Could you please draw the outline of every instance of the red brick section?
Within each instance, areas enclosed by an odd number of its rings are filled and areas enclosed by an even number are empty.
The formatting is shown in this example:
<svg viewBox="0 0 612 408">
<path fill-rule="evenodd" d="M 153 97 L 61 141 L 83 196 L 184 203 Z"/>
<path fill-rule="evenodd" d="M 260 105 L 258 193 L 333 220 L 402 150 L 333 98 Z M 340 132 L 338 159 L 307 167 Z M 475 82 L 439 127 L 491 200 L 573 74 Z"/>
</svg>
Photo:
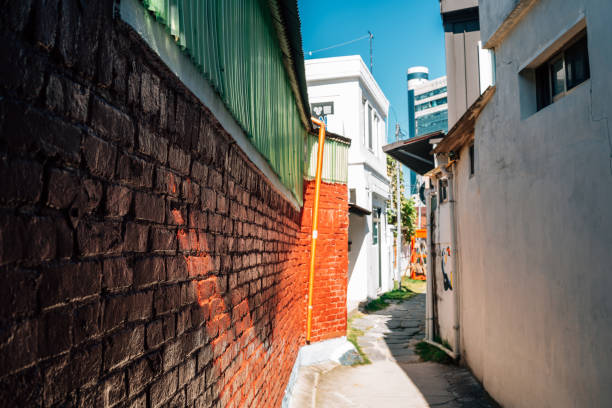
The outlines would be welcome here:
<svg viewBox="0 0 612 408">
<path fill-rule="evenodd" d="M 346 184 L 336 184 L 322 182 L 320 190 L 319 217 L 319 227 L 316 251 L 312 326 L 311 341 L 315 342 L 346 335 L 347 313 L 348 255 L 348 192 Z M 306 267 L 306 286 L 310 257 L 310 248 L 315 188 L 315 181 L 305 182 L 304 205 L 302 216 L 300 239 L 304 242 L 304 250 L 301 255 Z"/>
<path fill-rule="evenodd" d="M 196 100 L 124 23 L 113 18 L 112 0 L 91 2 L 22 0 L 5 2 L 0 18 L 0 299 L 0 406 L 155 407 L 279 407 L 299 347 L 304 344 L 306 276 L 309 244 L 307 226 L 300 228 L 301 214 L 277 193 L 231 140 L 208 110 Z M 323 185 L 313 339 L 321 339 L 345 334 L 346 246 L 346 185 Z M 312 194 L 310 184 L 306 191 L 307 207 Z"/>
</svg>

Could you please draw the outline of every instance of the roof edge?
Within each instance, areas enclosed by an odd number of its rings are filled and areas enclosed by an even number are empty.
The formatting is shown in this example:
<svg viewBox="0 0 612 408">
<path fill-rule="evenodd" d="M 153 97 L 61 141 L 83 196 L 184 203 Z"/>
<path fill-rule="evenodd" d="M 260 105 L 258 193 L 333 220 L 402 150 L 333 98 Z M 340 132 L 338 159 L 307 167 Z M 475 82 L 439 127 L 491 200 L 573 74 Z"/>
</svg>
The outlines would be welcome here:
<svg viewBox="0 0 612 408">
<path fill-rule="evenodd" d="M 298 107 L 303 124 L 307 130 L 312 131 L 313 127 L 310 118 L 310 112 L 306 81 L 301 31 L 301 25 L 298 8 L 296 0 L 267 0 L 279 43 L 283 56 L 283 61 Z"/>
<path fill-rule="evenodd" d="M 493 85 L 488 87 L 466 111 L 450 130 L 442 141 L 437 145 L 433 151 L 435 153 L 440 153 L 449 152 L 464 144 L 467 132 L 473 133 L 475 122 L 484 108 L 490 100 L 495 92 L 497 86 Z"/>
<path fill-rule="evenodd" d="M 539 0 L 519 0 L 515 7 L 506 17 L 485 43 L 483 48 L 490 49 L 497 47 L 524 17 L 527 13 Z"/>
</svg>

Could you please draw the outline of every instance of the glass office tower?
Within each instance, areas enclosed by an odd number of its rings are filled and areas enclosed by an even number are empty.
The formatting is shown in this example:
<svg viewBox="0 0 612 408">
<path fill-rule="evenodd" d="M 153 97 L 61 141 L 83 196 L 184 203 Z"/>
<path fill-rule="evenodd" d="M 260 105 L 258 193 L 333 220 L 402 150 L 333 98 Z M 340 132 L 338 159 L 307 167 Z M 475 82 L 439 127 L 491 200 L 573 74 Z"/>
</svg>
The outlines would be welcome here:
<svg viewBox="0 0 612 408">
<path fill-rule="evenodd" d="M 446 132 L 448 129 L 448 109 L 446 76 L 431 80 L 429 80 L 429 71 L 427 67 L 420 66 L 407 69 L 408 106 L 409 126 L 409 138 L 425 135 L 437 131 L 442 131 Z M 415 173 L 410 170 L 409 187 L 409 195 L 417 194 L 418 187 Z"/>
</svg>

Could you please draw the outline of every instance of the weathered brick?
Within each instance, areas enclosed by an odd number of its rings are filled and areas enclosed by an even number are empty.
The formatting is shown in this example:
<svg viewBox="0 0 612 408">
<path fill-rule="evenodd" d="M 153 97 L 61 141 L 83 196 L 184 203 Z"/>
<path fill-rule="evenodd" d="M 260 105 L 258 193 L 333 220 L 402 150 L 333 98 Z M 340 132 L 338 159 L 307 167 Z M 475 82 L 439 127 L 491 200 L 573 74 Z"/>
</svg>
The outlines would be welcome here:
<svg viewBox="0 0 612 408">
<path fill-rule="evenodd" d="M 154 299 L 154 304 L 155 310 L 157 314 L 163 314 L 175 310 L 179 307 L 180 303 L 180 286 L 175 285 L 171 286 L 160 287 L 156 292 Z"/>
<path fill-rule="evenodd" d="M 166 262 L 167 280 L 170 281 L 181 280 L 187 278 L 188 274 L 187 262 L 184 256 L 174 256 L 172 257 L 166 258 Z"/>
<path fill-rule="evenodd" d="M 65 86 L 65 94 L 67 98 L 66 108 L 66 112 L 70 118 L 80 123 L 84 123 L 87 119 L 90 93 L 89 89 L 67 79 L 64 80 Z"/>
<path fill-rule="evenodd" d="M 125 296 L 121 295 L 116 295 L 106 299 L 104 303 L 104 310 L 102 322 L 102 329 L 105 331 L 109 331 L 125 323 L 130 305 L 129 299 Z"/>
<path fill-rule="evenodd" d="M 137 320 L 148 319 L 152 316 L 153 296 L 153 291 L 147 291 L 135 293 L 129 296 L 128 301 L 129 306 L 128 309 L 128 320 L 131 321 Z"/>
<path fill-rule="evenodd" d="M 134 126 L 131 120 L 127 115 L 98 98 L 92 98 L 91 113 L 91 125 L 96 132 L 103 138 L 113 141 L 125 146 L 134 146 Z"/>
<path fill-rule="evenodd" d="M 46 368 L 44 376 L 44 389 L 43 393 L 45 406 L 50 406 L 60 401 L 71 391 L 83 386 L 93 385 L 96 379 L 97 379 L 101 364 L 101 355 L 102 349 L 100 345 L 96 344 L 91 347 L 80 350 L 71 356 L 64 356 L 54 361 Z"/>
<path fill-rule="evenodd" d="M 57 245 L 57 238 L 54 220 L 48 217 L 31 217 L 26 225 L 26 230 L 27 244 L 25 247 L 25 257 L 28 263 L 33 263 L 39 261 L 44 261 L 54 259 L 56 255 Z"/>
<path fill-rule="evenodd" d="M 0 190 L 0 204 L 14 205 L 25 203 L 34 203 L 38 201 L 41 195 L 42 189 L 42 166 L 38 163 L 33 161 L 17 160 L 10 161 L 5 158 L 0 158 L 0 184 L 2 187 Z"/>
<path fill-rule="evenodd" d="M 154 348 L 164 342 L 165 338 L 163 330 L 163 319 L 158 319 L 146 325 L 146 344 L 148 349 Z"/>
<path fill-rule="evenodd" d="M 138 150 L 142 153 L 155 159 L 164 165 L 167 161 L 168 151 L 168 141 L 163 137 L 158 136 L 147 128 L 148 127 L 143 125 L 139 127 L 138 138 Z"/>
<path fill-rule="evenodd" d="M 42 307 L 52 306 L 60 303 L 89 296 L 99 292 L 101 288 L 100 280 L 101 268 L 99 263 L 95 262 L 84 262 L 82 263 L 71 263 L 59 266 L 44 268 L 41 273 L 39 296 L 39 301 Z"/>
<path fill-rule="evenodd" d="M 90 179 L 86 179 L 82 181 L 80 190 L 78 194 L 77 199 L 72 208 L 76 210 L 81 218 L 84 214 L 89 214 L 96 211 L 102 199 L 103 193 L 103 188 L 101 183 L 96 180 Z"/>
<path fill-rule="evenodd" d="M 63 82 L 61 78 L 55 75 L 50 75 L 46 90 L 45 91 L 45 104 L 48 109 L 59 114 L 63 114 L 65 110 L 65 103 Z"/>
<path fill-rule="evenodd" d="M 52 309 L 42 315 L 39 326 L 38 333 L 38 346 L 39 356 L 44 358 L 50 356 L 66 351 L 71 347 L 72 343 L 71 327 L 72 325 L 72 314 L 69 306 L 65 306 Z"/>
<path fill-rule="evenodd" d="M 137 68 L 133 62 L 130 73 L 128 75 L 128 103 L 131 105 L 137 105 L 141 99 L 139 97 L 140 93 L 140 73 L 136 70 Z"/>
<path fill-rule="evenodd" d="M 171 171 L 161 167 L 156 168 L 155 187 L 156 191 L 176 197 L 178 197 L 180 191 L 179 190 L 181 181 L 180 177 Z"/>
<path fill-rule="evenodd" d="M 110 179 L 114 173 L 117 154 L 116 148 L 110 144 L 94 136 L 88 135 L 85 139 L 83 149 L 85 162 L 90 171 L 95 175 L 103 178 Z"/>
<path fill-rule="evenodd" d="M 149 226 L 131 222 L 126 224 L 126 228 L 124 238 L 124 247 L 125 251 L 141 252 L 145 252 L 147 249 Z"/>
<path fill-rule="evenodd" d="M 47 50 L 52 49 L 55 45 L 55 41 L 57 36 L 57 32 L 59 16 L 59 7 L 58 7 L 60 0 L 53 0 L 45 1 L 39 0 L 34 13 L 34 36 L 38 45 Z"/>
<path fill-rule="evenodd" d="M 0 318 L 10 318 L 16 316 L 22 315 L 35 310 L 36 306 L 36 298 L 38 286 L 38 273 L 30 270 L 22 270 L 0 269 Z"/>
<path fill-rule="evenodd" d="M 80 191 L 80 181 L 78 177 L 75 173 L 58 169 L 51 169 L 49 175 L 47 205 L 51 207 L 60 209 L 67 208 L 74 200 L 77 195 Z"/>
<path fill-rule="evenodd" d="M 151 403 L 151 407 L 156 408 L 160 406 L 170 399 L 171 396 L 176 392 L 178 384 L 178 372 L 179 371 L 175 370 L 166 374 L 159 380 L 151 386 L 150 395 Z"/>
<path fill-rule="evenodd" d="M 112 258 L 104 260 L 102 278 L 102 288 L 110 290 L 113 290 L 130 286 L 133 281 L 133 270 L 129 267 L 125 258 Z"/>
<path fill-rule="evenodd" d="M 165 266 L 163 258 L 159 257 L 148 257 L 136 260 L 134 266 L 134 285 L 139 286 L 149 285 L 150 284 L 159 282 L 165 279 Z"/>
<path fill-rule="evenodd" d="M 169 147 L 168 158 L 168 163 L 171 168 L 175 170 L 180 174 L 184 176 L 189 175 L 190 169 L 191 158 L 189 154 L 184 152 L 183 150 L 178 147 L 172 145 Z"/>
<path fill-rule="evenodd" d="M 106 190 L 106 201 L 105 208 L 107 216 L 116 217 L 124 217 L 129 211 L 132 198 L 132 192 L 126 187 L 115 185 L 109 185 Z"/>
<path fill-rule="evenodd" d="M 151 251 L 156 252 L 171 253 L 177 251 L 177 238 L 176 231 L 171 229 L 163 228 L 155 228 L 155 227 L 151 229 Z"/>
<path fill-rule="evenodd" d="M 202 188 L 201 191 L 201 195 L 202 209 L 210 211 L 214 211 L 216 207 L 216 193 L 213 189 L 207 188 Z"/>
<path fill-rule="evenodd" d="M 155 222 L 159 223 L 163 223 L 165 216 L 165 200 L 161 197 L 140 192 L 136 192 L 134 196 L 134 206 L 136 219 Z"/>
<path fill-rule="evenodd" d="M 62 1 L 61 8 L 59 28 L 58 48 L 63 64 L 71 68 L 75 63 L 78 57 L 77 52 L 77 43 L 76 39 L 79 34 L 80 23 L 78 5 L 73 1 Z"/>
<path fill-rule="evenodd" d="M 194 160 L 192 164 L 191 174 L 191 178 L 197 182 L 201 184 L 207 182 L 208 174 L 208 167 L 201 163 L 200 161 Z"/>
<path fill-rule="evenodd" d="M 118 223 L 105 222 L 107 223 L 88 221 L 81 221 L 78 226 L 77 231 L 77 237 L 80 253 L 84 256 L 92 256 L 96 255 L 117 253 L 121 251 L 123 243 L 121 233 L 121 225 Z"/>
<path fill-rule="evenodd" d="M 79 344 L 99 334 L 100 326 L 100 322 L 101 308 L 99 300 L 96 299 L 92 302 L 79 306 L 74 313 L 74 326 L 73 331 L 75 344 Z"/>
<path fill-rule="evenodd" d="M 153 166 L 145 161 L 136 157 L 124 154 L 120 154 L 117 164 L 117 176 L 119 180 L 126 184 L 136 187 L 151 187 L 153 178 Z"/>
<path fill-rule="evenodd" d="M 104 370 L 110 370 L 124 364 L 138 356 L 144 351 L 144 325 L 140 325 L 132 328 L 129 328 L 106 339 L 105 343 L 103 360 Z"/>
<path fill-rule="evenodd" d="M 102 388 L 100 405 L 106 407 L 110 407 L 114 406 L 119 403 L 125 399 L 127 393 L 126 388 L 125 378 L 126 374 L 125 372 L 119 372 L 113 375 L 112 375 L 104 381 L 101 387 Z"/>
<path fill-rule="evenodd" d="M 152 382 L 154 378 L 161 370 L 161 358 L 159 353 L 155 353 L 139 360 L 129 367 L 127 372 L 129 388 L 128 393 L 131 396 L 136 395 Z"/>
<path fill-rule="evenodd" d="M 43 406 L 42 398 L 43 380 L 41 370 L 39 366 L 34 366 L 20 371 L 13 375 L 5 376 L 0 383 L 0 400 L 5 407 L 20 407 Z"/>
<path fill-rule="evenodd" d="M 184 179 L 182 184 L 181 193 L 182 199 L 183 197 L 184 202 L 191 204 L 196 204 L 199 202 L 200 190 L 200 186 L 196 183 L 188 179 Z"/>
<path fill-rule="evenodd" d="M 141 104 L 143 112 L 150 114 L 156 114 L 159 109 L 159 86 L 160 82 L 159 77 L 147 71 L 143 71 L 141 78 Z"/>
</svg>

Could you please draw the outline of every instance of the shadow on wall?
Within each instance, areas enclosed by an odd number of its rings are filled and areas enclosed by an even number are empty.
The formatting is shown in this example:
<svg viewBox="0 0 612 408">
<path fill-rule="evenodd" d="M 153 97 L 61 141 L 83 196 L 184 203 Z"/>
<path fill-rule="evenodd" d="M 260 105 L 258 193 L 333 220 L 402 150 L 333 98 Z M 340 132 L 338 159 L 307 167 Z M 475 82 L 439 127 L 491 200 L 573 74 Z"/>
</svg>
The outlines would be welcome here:
<svg viewBox="0 0 612 408">
<path fill-rule="evenodd" d="M 203 232 L 197 228 L 199 220 L 192 218 L 187 226 L 186 211 L 176 208 L 172 210 L 172 217 L 179 228 L 177 232 L 179 255 L 183 257 L 189 276 L 192 280 L 189 301 L 198 305 L 198 320 L 206 322 L 200 343 L 209 345 L 199 355 L 197 364 L 210 365 L 206 374 L 206 385 L 217 382 L 218 398 L 221 406 L 239 405 L 279 406 L 286 383 L 268 380 L 272 378 L 289 378 L 295 356 L 303 340 L 303 322 L 304 304 L 299 295 L 300 288 L 291 287 L 303 283 L 304 279 L 295 276 L 299 270 L 296 260 L 301 249 L 295 242 L 282 242 L 282 233 L 273 230 L 278 227 L 285 233 L 292 228 L 281 225 L 258 225 L 258 219 L 252 224 L 242 222 L 243 231 L 224 231 L 220 233 Z M 247 219 L 247 208 L 243 207 L 237 215 L 240 219 Z M 271 200 L 271 208 L 281 200 Z M 197 218 L 198 214 L 190 213 L 190 217 Z M 281 212 L 280 207 L 272 210 Z"/>
</svg>

